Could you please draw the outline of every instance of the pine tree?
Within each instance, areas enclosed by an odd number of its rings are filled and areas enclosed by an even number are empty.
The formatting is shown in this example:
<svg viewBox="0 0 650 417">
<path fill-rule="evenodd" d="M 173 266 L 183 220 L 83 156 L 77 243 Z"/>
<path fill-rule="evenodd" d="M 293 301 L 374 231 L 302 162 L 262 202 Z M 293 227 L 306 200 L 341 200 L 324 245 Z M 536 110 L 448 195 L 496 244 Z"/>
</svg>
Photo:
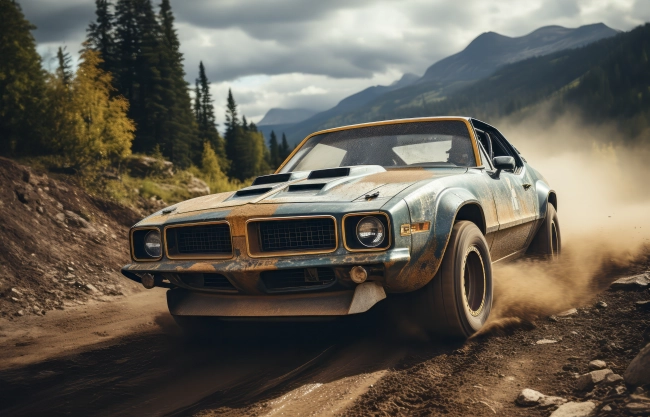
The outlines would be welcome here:
<svg viewBox="0 0 650 417">
<path fill-rule="evenodd" d="M 248 131 L 249 130 L 249 126 L 246 118 L 244 114 L 242 117 L 242 128 L 246 131 Z"/>
<path fill-rule="evenodd" d="M 133 152 L 151 152 L 158 143 L 163 147 L 163 153 L 168 153 L 167 144 L 160 140 L 168 113 L 168 109 L 163 102 L 163 85 L 160 66 L 164 63 L 162 59 L 161 29 L 158 23 L 150 0 L 119 0 L 116 6 L 115 26 L 117 55 L 120 62 L 118 74 L 118 83 L 119 91 L 130 103 L 129 116 L 135 122 L 137 129 L 133 145 Z"/>
<path fill-rule="evenodd" d="M 288 144 L 285 133 L 283 131 L 282 137 L 282 141 L 280 147 L 280 164 L 289 156 L 292 150 L 291 149 Z"/>
<path fill-rule="evenodd" d="M 239 123 L 237 105 L 230 89 L 227 100 L 226 121 L 226 151 L 231 163 L 229 171 L 229 176 L 238 180 L 243 181 L 262 174 L 268 173 L 269 169 L 268 161 L 270 157 L 262 133 L 248 129 L 244 129 L 242 124 Z"/>
<path fill-rule="evenodd" d="M 113 5 L 110 0 L 96 0 L 96 20 L 90 24 L 87 30 L 87 40 L 89 47 L 99 52 L 103 61 L 101 65 L 102 70 L 116 75 L 117 68 L 116 55 L 116 48 L 114 34 L 114 16 L 111 10 Z"/>
<path fill-rule="evenodd" d="M 242 165 L 242 159 L 241 152 L 243 137 L 243 131 L 239 123 L 237 105 L 232 94 L 232 91 L 229 89 L 227 101 L 226 113 L 225 117 L 226 121 L 225 142 L 226 156 L 231 162 L 229 170 L 229 177 L 244 180 L 247 178 L 241 172 Z"/>
<path fill-rule="evenodd" d="M 270 143 L 270 166 L 273 168 L 277 168 L 281 162 L 280 161 L 280 150 L 278 144 L 277 137 L 274 131 L 271 131 L 269 145 Z"/>
<path fill-rule="evenodd" d="M 9 0 L 0 0 L 0 154 L 22 154 L 39 152 L 42 134 L 42 123 L 44 116 L 42 103 L 45 90 L 45 73 L 41 67 L 41 60 L 36 50 L 35 41 L 31 33 L 35 28 L 24 16 L 17 2 Z"/>
<path fill-rule="evenodd" d="M 198 164 L 201 160 L 201 156 L 203 152 L 203 141 L 200 137 L 198 128 L 192 113 L 191 100 L 188 90 L 188 86 L 184 79 L 183 56 L 180 50 L 180 44 L 174 24 L 174 19 L 169 0 L 161 0 L 159 18 L 162 38 L 161 47 L 161 60 L 160 67 L 162 86 L 162 103 L 168 110 L 157 139 L 163 146 L 163 153 L 179 166 L 187 166 L 193 162 Z"/>
<path fill-rule="evenodd" d="M 199 136 L 203 142 L 208 141 L 217 154 L 222 169 L 227 171 L 230 164 L 226 157 L 225 142 L 218 132 L 212 96 L 210 89 L 210 83 L 207 77 L 203 63 L 200 61 L 199 70 L 199 77 L 196 81 L 194 112 L 199 131 Z"/>
<path fill-rule="evenodd" d="M 253 122 L 251 122 L 248 126 L 248 130 L 252 131 L 253 132 L 258 132 L 258 129 L 255 123 Z"/>
<path fill-rule="evenodd" d="M 69 53 L 65 51 L 65 47 L 63 48 L 59 47 L 57 53 L 58 67 L 56 71 L 57 75 L 61 80 L 66 88 L 69 87 L 73 77 L 73 75 L 70 63 L 71 63 L 71 58 Z"/>
</svg>

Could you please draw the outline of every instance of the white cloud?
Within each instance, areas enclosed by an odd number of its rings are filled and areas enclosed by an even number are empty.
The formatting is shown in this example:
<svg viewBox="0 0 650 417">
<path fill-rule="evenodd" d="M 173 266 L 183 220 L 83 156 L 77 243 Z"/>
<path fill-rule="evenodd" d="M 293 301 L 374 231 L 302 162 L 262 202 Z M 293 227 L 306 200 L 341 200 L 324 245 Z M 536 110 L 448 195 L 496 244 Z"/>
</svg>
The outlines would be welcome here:
<svg viewBox="0 0 650 417">
<path fill-rule="evenodd" d="M 435 61 L 461 50 L 482 32 L 493 31 L 509 36 L 522 36 L 544 25 L 560 25 L 571 27 L 601 22 L 617 29 L 628 30 L 650 19 L 650 1 L 639 0 L 502 0 L 498 2 L 431 0 L 340 0 L 318 1 L 292 0 L 201 0 L 189 1 L 171 0 L 186 64 L 187 79 L 192 83 L 197 74 L 199 61 L 203 61 L 213 85 L 219 120 L 223 120 L 223 108 L 228 86 L 232 87 L 243 113 L 258 121 L 270 107 L 302 107 L 320 109 L 331 107 L 343 98 L 371 85 L 388 84 L 406 72 L 421 74 Z M 79 51 L 89 19 L 93 18 L 94 0 L 22 0 L 25 15 L 41 29 L 35 32 L 40 51 L 45 57 L 65 42 L 71 52 Z"/>
</svg>

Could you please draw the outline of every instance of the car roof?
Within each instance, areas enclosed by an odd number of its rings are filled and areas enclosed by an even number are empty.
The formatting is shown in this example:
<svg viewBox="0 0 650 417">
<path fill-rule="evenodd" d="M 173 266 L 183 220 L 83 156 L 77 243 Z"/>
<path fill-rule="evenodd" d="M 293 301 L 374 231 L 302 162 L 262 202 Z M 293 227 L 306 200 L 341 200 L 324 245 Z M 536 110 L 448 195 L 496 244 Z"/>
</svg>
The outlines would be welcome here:
<svg viewBox="0 0 650 417">
<path fill-rule="evenodd" d="M 351 129 L 380 125 L 396 124 L 433 121 L 439 121 L 460 120 L 470 122 L 475 119 L 465 116 L 433 116 L 431 117 L 426 117 L 408 118 L 385 120 L 349 125 L 326 129 L 314 132 L 307 136 L 307 138 L 321 134 Z"/>
</svg>

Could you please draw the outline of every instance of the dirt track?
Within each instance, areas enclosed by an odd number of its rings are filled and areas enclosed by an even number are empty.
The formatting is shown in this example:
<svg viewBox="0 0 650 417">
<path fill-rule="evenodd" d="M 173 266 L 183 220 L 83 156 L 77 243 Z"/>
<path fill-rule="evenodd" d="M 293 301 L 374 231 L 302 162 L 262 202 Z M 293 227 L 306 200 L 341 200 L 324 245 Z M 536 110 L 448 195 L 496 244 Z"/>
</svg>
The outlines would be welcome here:
<svg viewBox="0 0 650 417">
<path fill-rule="evenodd" d="M 635 309 L 634 301 L 650 299 L 650 291 L 605 292 L 598 298 L 608 303 L 608 308 L 584 307 L 577 314 L 552 321 L 544 318 L 533 328 L 513 330 L 509 335 L 491 336 L 462 345 L 453 345 L 418 341 L 415 334 L 406 335 L 385 320 L 390 313 L 389 307 L 375 308 L 372 314 L 341 322 L 251 325 L 238 323 L 224 330 L 225 340 L 196 344 L 185 343 L 165 309 L 163 290 L 154 290 L 125 297 L 113 303 L 96 303 L 51 313 L 44 317 L 25 317 L 23 322 L 9 321 L 0 322 L 0 350 L 0 414 L 4 416 L 57 415 L 234 415 L 427 415 L 436 414 L 465 415 L 550 415 L 550 410 L 519 408 L 513 401 L 524 387 L 582 402 L 586 398 L 575 390 L 574 373 L 585 373 L 590 359 L 604 359 L 615 373 L 621 373 L 644 344 L 642 333 L 650 323 L 650 312 Z M 625 398 L 610 398 L 598 398 L 614 406 L 613 416 Z M 538 345 L 540 339 L 554 339 L 557 343 Z M 649 265 L 638 265 L 633 272 L 645 270 Z"/>
</svg>

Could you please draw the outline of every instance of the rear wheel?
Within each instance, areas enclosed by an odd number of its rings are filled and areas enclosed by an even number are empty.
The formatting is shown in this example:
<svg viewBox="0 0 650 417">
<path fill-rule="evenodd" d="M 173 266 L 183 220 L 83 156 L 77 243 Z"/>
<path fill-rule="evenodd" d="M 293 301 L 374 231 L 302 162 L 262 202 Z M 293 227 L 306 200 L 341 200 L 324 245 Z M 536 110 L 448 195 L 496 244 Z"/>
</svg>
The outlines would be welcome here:
<svg viewBox="0 0 650 417">
<path fill-rule="evenodd" d="M 418 293 L 419 314 L 423 327 L 430 332 L 440 336 L 463 339 L 472 335 L 484 325 L 491 311 L 493 295 L 491 261 L 487 243 L 482 233 L 474 223 L 467 221 L 460 221 L 454 225 L 444 257 L 438 271 L 431 281 Z"/>
<path fill-rule="evenodd" d="M 545 219 L 530 245 L 528 252 L 530 254 L 541 256 L 553 260 L 559 259 L 561 252 L 561 237 L 559 221 L 557 213 L 553 205 L 547 202 L 547 214 Z"/>
</svg>

